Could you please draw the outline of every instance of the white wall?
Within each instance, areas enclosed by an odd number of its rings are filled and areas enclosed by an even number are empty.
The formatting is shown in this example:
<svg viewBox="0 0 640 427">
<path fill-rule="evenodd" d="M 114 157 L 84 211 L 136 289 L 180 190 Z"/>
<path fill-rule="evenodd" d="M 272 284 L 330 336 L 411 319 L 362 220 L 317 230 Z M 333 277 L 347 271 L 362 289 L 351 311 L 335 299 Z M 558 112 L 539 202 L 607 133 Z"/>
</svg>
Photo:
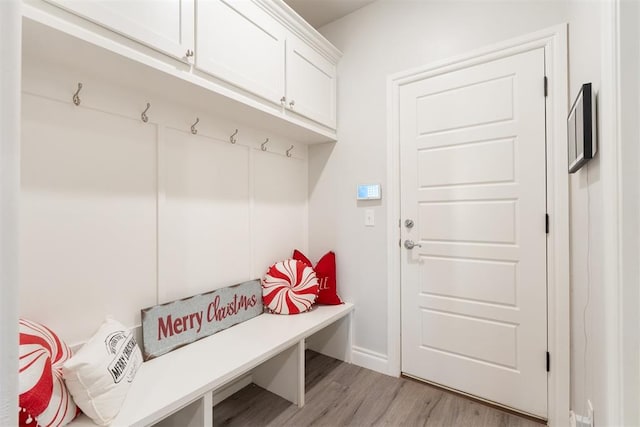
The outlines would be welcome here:
<svg viewBox="0 0 640 427">
<path fill-rule="evenodd" d="M 338 144 L 312 147 L 310 159 L 310 252 L 316 258 L 329 248 L 337 252 L 339 289 L 345 298 L 356 304 L 354 332 L 355 362 L 384 371 L 388 350 L 386 340 L 387 316 L 386 251 L 397 243 L 386 241 L 386 213 L 391 200 L 383 198 L 382 202 L 355 203 L 355 184 L 367 182 L 386 182 L 386 77 L 390 74 L 563 22 L 569 22 L 570 93 L 567 102 L 573 99 L 582 83 L 591 81 L 598 93 L 601 86 L 601 53 L 603 38 L 601 30 L 604 2 L 592 1 L 442 2 L 434 1 L 381 0 L 322 28 L 321 32 L 345 53 L 339 65 L 339 140 Z M 586 402 L 589 398 L 595 406 L 596 425 L 606 425 L 620 403 L 608 395 L 610 367 L 619 357 L 630 377 L 624 379 L 626 420 L 638 425 L 638 340 L 637 239 L 628 247 L 624 271 L 627 276 L 625 311 L 621 319 L 625 332 L 622 357 L 617 348 L 607 347 L 611 339 L 605 325 L 621 315 L 605 303 L 608 285 L 603 280 L 603 191 L 599 156 L 571 178 L 570 198 L 571 212 L 571 409 L 586 416 Z M 623 1 L 622 15 L 626 21 L 628 47 L 623 43 L 623 63 L 629 80 L 635 76 L 635 86 L 627 83 L 627 101 L 635 99 L 635 110 L 630 110 L 629 142 L 623 159 L 630 177 L 624 201 L 626 229 L 637 235 L 638 223 L 637 74 L 638 51 L 637 36 L 638 5 Z M 376 214 L 376 227 L 364 227 L 364 208 L 373 208 Z"/>
<path fill-rule="evenodd" d="M 21 30 L 20 1 L 13 0 L 0 2 L 0 26 L 2 33 L 0 40 L 0 104 L 0 425 L 16 425 L 18 421 L 18 381 L 17 321 L 18 281 L 19 274 L 17 258 L 18 246 L 19 200 L 20 117 L 21 47 Z"/>
<path fill-rule="evenodd" d="M 322 28 L 321 32 L 344 53 L 338 69 L 338 106 L 339 142 L 334 145 L 315 146 L 310 149 L 310 255 L 316 259 L 327 250 L 336 250 L 338 266 L 338 289 L 346 299 L 355 303 L 354 327 L 355 361 L 386 371 L 387 343 L 387 249 L 398 242 L 387 242 L 386 218 L 388 205 L 394 202 L 385 197 L 384 186 L 382 202 L 355 202 L 355 188 L 358 183 L 384 183 L 386 179 L 387 116 L 386 79 L 388 75 L 561 23 L 566 21 L 566 4 L 561 2 L 453 2 L 381 0 Z M 375 210 L 376 227 L 364 227 L 364 208 Z"/>
<path fill-rule="evenodd" d="M 219 119 L 215 115 L 172 102 L 160 93 L 142 93 L 130 88 L 117 73 L 97 75 L 26 55 L 23 76 L 22 151 L 20 253 L 20 316 L 47 324 L 71 345 L 88 339 L 108 313 L 128 326 L 139 325 L 141 308 L 263 276 L 269 264 L 291 256 L 293 248 L 307 249 L 307 148 L 299 142 Z M 79 108 L 70 103 L 78 81 L 84 84 Z M 139 116 L 147 101 L 151 102 L 150 123 L 143 123 Z M 199 116 L 198 135 L 191 135 L 190 125 Z M 238 127 L 238 144 L 230 144 L 229 135 Z M 266 136 L 271 137 L 267 153 L 259 149 Z M 285 151 L 291 144 L 296 145 L 291 158 L 285 156 Z"/>
<path fill-rule="evenodd" d="M 626 425 L 640 425 L 640 348 L 640 273 L 640 172 L 638 167 L 640 160 L 640 3 L 632 0 L 626 0 L 621 3 L 620 15 L 621 49 L 620 75 L 622 91 L 621 95 L 622 191 L 623 256 L 622 261 L 622 334 L 622 365 L 624 369 L 622 377 L 623 397 L 622 395 L 624 421 Z"/>
<path fill-rule="evenodd" d="M 619 130 L 604 128 L 609 124 L 616 126 L 616 118 L 612 116 L 607 104 L 613 99 L 614 82 L 607 81 L 612 66 L 606 36 L 612 25 L 611 6 L 603 2 L 569 2 L 570 42 L 570 99 L 574 98 L 583 82 L 592 82 L 598 99 L 598 141 L 600 152 L 589 164 L 571 177 L 571 324 L 571 406 L 578 414 L 587 415 L 587 399 L 595 406 L 595 425 L 640 425 L 639 321 L 638 254 L 640 209 L 638 191 L 639 185 L 638 164 L 640 153 L 638 146 L 640 93 L 639 89 L 640 57 L 639 37 L 640 7 L 636 1 L 619 1 L 619 74 Z M 617 283 L 609 278 L 612 271 L 606 272 L 608 259 L 613 260 L 613 268 L 618 276 Z M 620 254 L 603 253 L 606 247 L 619 238 L 620 247 L 607 250 Z M 615 208 L 619 209 L 620 218 L 606 216 Z M 618 164 L 620 176 L 615 175 L 611 164 Z M 605 188 L 617 188 L 617 194 L 607 194 Z M 618 142 L 611 137 L 618 131 Z M 613 240 L 612 233 L 621 233 Z"/>
<path fill-rule="evenodd" d="M 599 421 L 604 419 L 604 401 L 606 368 L 604 369 L 606 356 L 605 339 L 603 271 L 603 228 L 602 223 L 603 205 L 600 154 L 584 167 L 570 177 L 570 197 L 571 213 L 570 220 L 571 326 L 571 408 L 578 414 L 587 415 L 587 399 L 592 399 Z M 591 82 L 597 97 L 601 94 L 601 62 L 600 49 L 602 4 L 594 2 L 569 2 L 569 102 L 573 101 L 583 83 Z"/>
</svg>

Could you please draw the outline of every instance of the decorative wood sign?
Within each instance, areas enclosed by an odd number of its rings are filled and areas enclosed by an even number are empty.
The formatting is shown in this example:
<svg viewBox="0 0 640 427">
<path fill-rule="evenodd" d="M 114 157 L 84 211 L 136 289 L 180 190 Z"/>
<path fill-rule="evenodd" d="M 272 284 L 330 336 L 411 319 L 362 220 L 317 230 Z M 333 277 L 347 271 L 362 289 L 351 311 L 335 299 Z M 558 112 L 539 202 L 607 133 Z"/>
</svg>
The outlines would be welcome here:
<svg viewBox="0 0 640 427">
<path fill-rule="evenodd" d="M 148 360 L 159 356 L 247 320 L 263 313 L 261 281 L 257 279 L 232 286 L 215 290 L 210 292 L 155 306 L 141 310 L 144 360 Z"/>
</svg>

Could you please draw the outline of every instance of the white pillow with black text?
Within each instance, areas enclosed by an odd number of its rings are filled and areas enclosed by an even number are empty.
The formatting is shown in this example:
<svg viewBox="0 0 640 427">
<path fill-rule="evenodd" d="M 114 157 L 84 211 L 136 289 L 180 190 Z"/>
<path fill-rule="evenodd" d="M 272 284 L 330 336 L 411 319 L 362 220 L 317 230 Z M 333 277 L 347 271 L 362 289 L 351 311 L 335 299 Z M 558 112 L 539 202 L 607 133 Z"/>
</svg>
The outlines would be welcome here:
<svg viewBox="0 0 640 427">
<path fill-rule="evenodd" d="M 138 369 L 142 363 L 142 355 L 132 331 L 113 319 L 107 319 L 89 341 L 70 359 L 63 366 L 63 374 L 67 387 L 79 408 L 98 425 L 109 425 L 119 412 Z"/>
</svg>

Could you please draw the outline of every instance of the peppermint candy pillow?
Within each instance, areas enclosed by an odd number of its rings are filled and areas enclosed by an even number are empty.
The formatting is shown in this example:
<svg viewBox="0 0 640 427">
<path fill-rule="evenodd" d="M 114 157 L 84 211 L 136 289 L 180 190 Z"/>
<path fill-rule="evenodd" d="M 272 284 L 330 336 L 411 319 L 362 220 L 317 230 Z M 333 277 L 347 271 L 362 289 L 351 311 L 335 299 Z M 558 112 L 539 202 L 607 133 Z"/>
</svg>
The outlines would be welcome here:
<svg viewBox="0 0 640 427">
<path fill-rule="evenodd" d="M 62 369 L 63 363 L 71 357 L 71 352 L 67 344 L 61 340 L 56 334 L 43 325 L 24 319 L 19 319 L 19 409 L 19 426 L 65 426 L 77 416 L 78 410 L 63 380 Z"/>
<path fill-rule="evenodd" d="M 262 279 L 263 295 L 263 303 L 272 312 L 278 314 L 296 314 L 307 311 L 311 308 L 317 297 L 319 286 L 317 278 L 313 269 L 302 262 L 292 259 L 276 263 L 269 267 L 266 276 Z"/>
</svg>

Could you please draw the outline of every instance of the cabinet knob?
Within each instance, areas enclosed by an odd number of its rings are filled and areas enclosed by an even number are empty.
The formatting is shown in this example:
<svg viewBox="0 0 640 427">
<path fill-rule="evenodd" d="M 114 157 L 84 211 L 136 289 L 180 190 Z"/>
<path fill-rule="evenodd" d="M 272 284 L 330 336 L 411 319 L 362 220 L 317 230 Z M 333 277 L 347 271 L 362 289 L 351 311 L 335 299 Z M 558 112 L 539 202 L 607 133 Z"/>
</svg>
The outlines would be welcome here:
<svg viewBox="0 0 640 427">
<path fill-rule="evenodd" d="M 294 108 L 295 102 L 294 100 L 293 100 L 289 102 L 289 106 L 292 110 Z"/>
<path fill-rule="evenodd" d="M 281 105 L 285 106 L 286 104 L 286 97 L 284 96 L 282 96 L 280 100 L 281 104 Z"/>
<path fill-rule="evenodd" d="M 186 57 L 189 58 L 190 58 L 194 56 L 194 51 L 189 49 L 188 49 L 186 53 Z"/>
</svg>

